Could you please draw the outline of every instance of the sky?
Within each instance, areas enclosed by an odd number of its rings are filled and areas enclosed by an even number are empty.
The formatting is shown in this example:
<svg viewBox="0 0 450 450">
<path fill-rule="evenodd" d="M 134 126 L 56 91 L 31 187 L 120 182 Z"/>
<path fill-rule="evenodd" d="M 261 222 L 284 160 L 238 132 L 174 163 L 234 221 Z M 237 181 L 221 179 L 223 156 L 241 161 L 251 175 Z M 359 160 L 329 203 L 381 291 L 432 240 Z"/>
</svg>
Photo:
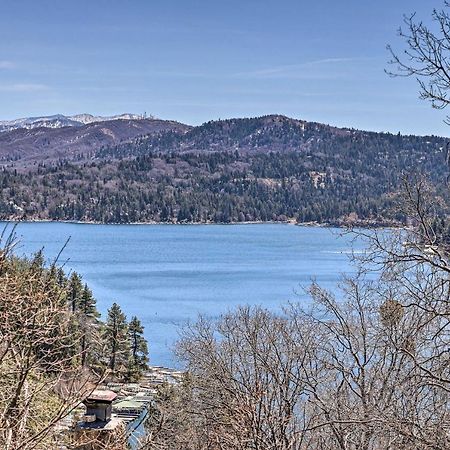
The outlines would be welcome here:
<svg viewBox="0 0 450 450">
<path fill-rule="evenodd" d="M 444 124 L 445 111 L 433 110 L 430 104 L 418 99 L 418 86 L 413 79 L 388 77 L 385 72 L 389 58 L 386 45 L 402 50 L 403 42 L 395 35 L 404 15 L 415 12 L 418 18 L 428 20 L 434 7 L 441 7 L 444 0 L 379 0 L 375 2 L 356 0 L 276 0 L 71 0 L 0 0 L 0 120 L 42 115 L 87 113 L 109 115 L 127 112 L 147 114 L 195 125 L 209 120 L 277 114 L 339 126 L 398 133 L 450 135 L 450 128 Z"/>
</svg>

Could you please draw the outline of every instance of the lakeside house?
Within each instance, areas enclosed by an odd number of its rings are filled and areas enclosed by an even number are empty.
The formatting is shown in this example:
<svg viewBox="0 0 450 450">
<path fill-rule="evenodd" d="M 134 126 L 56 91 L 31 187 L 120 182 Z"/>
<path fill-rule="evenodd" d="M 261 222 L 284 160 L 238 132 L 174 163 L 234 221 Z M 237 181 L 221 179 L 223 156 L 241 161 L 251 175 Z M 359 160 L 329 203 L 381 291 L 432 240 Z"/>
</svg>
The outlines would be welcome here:
<svg viewBox="0 0 450 450">
<path fill-rule="evenodd" d="M 80 421 L 75 425 L 75 441 L 81 443 L 77 445 L 76 450 L 94 450 L 104 447 L 109 442 L 114 442 L 116 449 L 118 440 L 123 439 L 124 450 L 128 445 L 136 449 L 140 438 L 145 435 L 145 422 L 149 408 L 154 401 L 158 386 L 165 384 L 174 384 L 181 381 L 184 372 L 157 366 L 153 366 L 145 373 L 139 383 L 109 382 L 102 384 L 83 401 L 85 412 Z"/>
</svg>

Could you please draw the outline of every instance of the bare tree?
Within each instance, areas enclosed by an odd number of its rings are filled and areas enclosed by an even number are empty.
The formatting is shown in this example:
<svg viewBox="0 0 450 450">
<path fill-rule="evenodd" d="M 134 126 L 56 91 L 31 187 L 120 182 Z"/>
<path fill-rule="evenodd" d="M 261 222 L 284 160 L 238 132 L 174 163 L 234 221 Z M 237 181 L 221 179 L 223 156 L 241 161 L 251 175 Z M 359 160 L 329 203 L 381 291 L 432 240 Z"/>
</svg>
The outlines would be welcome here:
<svg viewBox="0 0 450 450">
<path fill-rule="evenodd" d="M 338 301 L 329 293 L 314 285 L 311 291 L 315 301 L 315 308 L 307 314 L 316 324 L 316 329 L 321 330 L 319 360 L 320 373 L 311 378 L 311 403 L 319 410 L 318 422 L 313 424 L 311 439 L 320 438 L 331 446 L 323 448 L 358 449 L 403 449 L 446 448 L 450 443 L 442 428 L 449 424 L 447 390 L 428 377 L 427 368 L 434 374 L 439 365 L 441 375 L 446 361 L 438 356 L 442 349 L 440 323 L 433 322 L 432 317 L 416 307 L 404 307 L 410 298 L 410 293 L 403 289 L 402 278 L 395 276 L 392 280 L 368 281 L 347 280 L 343 297 Z M 294 316 L 301 316 L 302 310 L 297 307 L 294 311 Z M 430 355 L 435 355 L 438 359 L 430 360 Z"/>
<path fill-rule="evenodd" d="M 420 98 L 429 100 L 434 108 L 443 109 L 449 105 L 450 101 L 448 94 L 450 87 L 450 17 L 448 13 L 449 2 L 445 1 L 442 10 L 434 9 L 432 13 L 432 21 L 429 26 L 417 19 L 415 13 L 404 17 L 405 28 L 400 28 L 398 34 L 405 41 L 407 48 L 401 53 L 394 51 L 392 47 L 388 46 L 392 58 L 390 62 L 394 67 L 394 70 L 387 72 L 394 76 L 412 76 L 416 78 L 420 87 Z M 448 117 L 446 123 L 450 123 Z"/>
<path fill-rule="evenodd" d="M 308 348 L 297 344 L 297 330 L 286 317 L 277 316 L 259 308 L 240 308 L 236 312 L 225 315 L 217 322 L 202 320 L 187 330 L 179 346 L 179 354 L 188 365 L 189 381 L 184 387 L 188 389 L 189 395 L 183 394 L 185 400 L 176 402 L 178 415 L 184 409 L 190 423 L 185 431 L 189 432 L 192 448 L 225 449 L 294 449 L 303 440 L 302 430 L 306 416 L 303 411 L 304 379 L 304 365 L 309 360 Z M 175 417 L 166 411 L 165 417 Z"/>
<path fill-rule="evenodd" d="M 401 449 L 406 450 L 445 449 L 450 446 L 448 431 L 450 420 L 448 383 L 450 372 L 447 350 L 450 344 L 448 317 L 427 306 L 436 304 L 442 297 L 442 279 L 439 273 L 431 275 L 420 265 L 414 273 L 408 266 L 406 272 L 395 271 L 377 280 L 346 279 L 338 299 L 315 284 L 311 287 L 312 305 L 289 305 L 283 314 L 273 314 L 259 308 L 241 308 L 220 318 L 217 322 L 201 320 L 187 331 L 180 343 L 180 353 L 186 361 L 189 375 L 185 383 L 166 392 L 158 400 L 158 410 L 152 417 L 146 449 L 290 449 L 356 450 Z"/>
<path fill-rule="evenodd" d="M 67 306 L 66 293 L 57 281 L 54 270 L 44 270 L 41 264 L 35 264 L 10 256 L 8 246 L 0 253 L 0 448 L 7 450 L 47 449 L 54 448 L 64 442 L 64 438 L 60 432 L 62 420 L 70 415 L 73 410 L 88 393 L 92 391 L 101 377 L 88 371 L 80 365 L 81 358 L 79 336 L 73 334 L 72 315 Z"/>
</svg>

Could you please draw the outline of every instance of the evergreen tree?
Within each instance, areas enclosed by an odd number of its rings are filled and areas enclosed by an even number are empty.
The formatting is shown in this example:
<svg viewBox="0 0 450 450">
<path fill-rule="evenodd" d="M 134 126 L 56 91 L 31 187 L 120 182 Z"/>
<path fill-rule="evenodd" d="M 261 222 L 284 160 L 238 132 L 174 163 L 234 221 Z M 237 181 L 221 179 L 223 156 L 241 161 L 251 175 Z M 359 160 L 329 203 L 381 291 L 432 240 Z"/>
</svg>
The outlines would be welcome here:
<svg viewBox="0 0 450 450">
<path fill-rule="evenodd" d="M 147 342 L 143 335 L 144 329 L 139 319 L 135 316 L 131 320 L 128 329 L 128 334 L 130 347 L 131 359 L 129 369 L 130 376 L 138 378 L 147 367 L 148 359 L 148 347 Z"/>
<path fill-rule="evenodd" d="M 91 290 L 86 283 L 84 286 L 79 300 L 78 309 L 85 317 L 94 319 L 95 321 L 100 315 L 98 311 L 97 311 L 95 298 L 94 298 Z"/>
<path fill-rule="evenodd" d="M 75 272 L 73 272 L 69 280 L 68 295 L 68 300 L 71 311 L 74 313 L 77 311 L 81 298 L 84 289 L 81 281 L 81 277 Z"/>
<path fill-rule="evenodd" d="M 58 268 L 57 271 L 57 276 L 58 284 L 61 288 L 62 287 L 66 286 L 67 282 L 68 281 L 63 269 L 62 268 Z"/>
<path fill-rule="evenodd" d="M 31 262 L 31 268 L 37 271 L 42 272 L 44 268 L 45 262 L 43 253 L 42 249 L 37 252 L 34 255 Z"/>
<path fill-rule="evenodd" d="M 85 284 L 79 300 L 77 315 L 79 319 L 79 324 L 81 335 L 81 351 L 82 365 L 85 366 L 88 358 L 91 347 L 95 345 L 95 337 L 98 326 L 98 319 L 100 315 L 96 307 L 96 301 L 92 294 L 92 292 L 86 284 Z"/>
<path fill-rule="evenodd" d="M 117 303 L 114 303 L 108 311 L 107 319 L 104 331 L 105 348 L 106 348 L 108 360 L 108 365 L 112 372 L 114 373 L 128 362 L 130 354 L 128 336 L 128 326 L 125 315 Z"/>
</svg>

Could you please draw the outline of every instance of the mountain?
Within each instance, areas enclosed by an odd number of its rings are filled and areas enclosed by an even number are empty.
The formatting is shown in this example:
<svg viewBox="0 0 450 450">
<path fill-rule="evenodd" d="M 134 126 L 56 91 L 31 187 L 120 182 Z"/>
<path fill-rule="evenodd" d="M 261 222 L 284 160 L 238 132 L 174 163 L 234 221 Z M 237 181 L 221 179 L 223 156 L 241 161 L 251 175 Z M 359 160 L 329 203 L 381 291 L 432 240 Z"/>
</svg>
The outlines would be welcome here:
<svg viewBox="0 0 450 450">
<path fill-rule="evenodd" d="M 78 122 L 81 124 L 87 124 L 97 122 L 102 122 L 116 120 L 133 120 L 152 119 L 156 118 L 152 116 L 146 116 L 135 114 L 126 113 L 118 115 L 110 116 L 94 116 L 90 114 L 81 114 L 67 117 L 69 119 Z"/>
<path fill-rule="evenodd" d="M 4 164 L 0 176 L 0 219 L 32 219 L 90 221 L 113 223 L 143 222 L 200 223 L 259 221 L 279 221 L 314 222 L 338 225 L 350 220 L 358 224 L 393 224 L 407 221 L 394 207 L 401 193 L 404 176 L 423 172 L 432 179 L 436 187 L 436 195 L 443 199 L 442 207 L 447 211 L 448 190 L 445 158 L 446 138 L 434 136 L 411 136 L 346 129 L 294 119 L 279 115 L 213 121 L 194 127 L 175 122 L 152 119 L 116 120 L 58 129 L 41 128 L 29 130 L 19 129 L 0 134 L 0 161 Z"/>
<path fill-rule="evenodd" d="M 212 121 L 196 127 L 192 127 L 184 133 L 175 133 L 171 132 L 141 137 L 129 143 L 105 149 L 98 154 L 106 156 L 126 156 L 144 154 L 157 151 L 170 152 L 224 151 L 255 151 L 259 152 L 302 151 L 315 146 L 324 141 L 328 142 L 339 139 L 347 140 L 355 137 L 374 136 L 378 134 L 355 130 L 343 129 L 323 124 L 295 119 L 280 115 L 270 115 L 254 118 L 242 118 Z"/>
<path fill-rule="evenodd" d="M 48 128 L 60 128 L 68 126 L 79 126 L 82 124 L 77 121 L 63 115 L 51 115 L 53 116 L 38 117 L 22 118 L 9 121 L 0 121 L 0 132 L 6 132 L 11 131 L 17 129 L 30 129 L 43 127 Z"/>
<path fill-rule="evenodd" d="M 80 121 L 78 126 L 66 126 L 62 128 L 52 128 L 42 127 L 29 129 L 25 128 L 19 128 L 6 132 L 0 133 L 0 163 L 7 164 L 14 161 L 16 166 L 25 167 L 32 166 L 36 163 L 48 162 L 60 159 L 71 160 L 75 158 L 79 160 L 82 153 L 85 158 L 89 158 L 102 147 L 116 145 L 144 135 L 148 136 L 156 133 L 172 131 L 182 133 L 189 129 L 188 126 L 172 121 L 166 121 L 155 119 L 128 119 L 122 118 L 121 120 L 115 119 L 101 122 L 93 121 L 84 125 Z M 83 117 L 83 120 L 89 121 L 90 117 Z"/>
<path fill-rule="evenodd" d="M 0 132 L 4 132 L 22 128 L 24 129 L 47 128 L 57 128 L 81 126 L 89 123 L 110 121 L 115 120 L 139 120 L 145 118 L 141 115 L 133 114 L 124 114 L 106 117 L 100 116 L 94 116 L 90 114 L 82 114 L 71 116 L 66 116 L 61 114 L 49 116 L 23 118 L 7 121 L 0 121 Z M 147 118 L 153 118 L 151 115 Z"/>
</svg>

